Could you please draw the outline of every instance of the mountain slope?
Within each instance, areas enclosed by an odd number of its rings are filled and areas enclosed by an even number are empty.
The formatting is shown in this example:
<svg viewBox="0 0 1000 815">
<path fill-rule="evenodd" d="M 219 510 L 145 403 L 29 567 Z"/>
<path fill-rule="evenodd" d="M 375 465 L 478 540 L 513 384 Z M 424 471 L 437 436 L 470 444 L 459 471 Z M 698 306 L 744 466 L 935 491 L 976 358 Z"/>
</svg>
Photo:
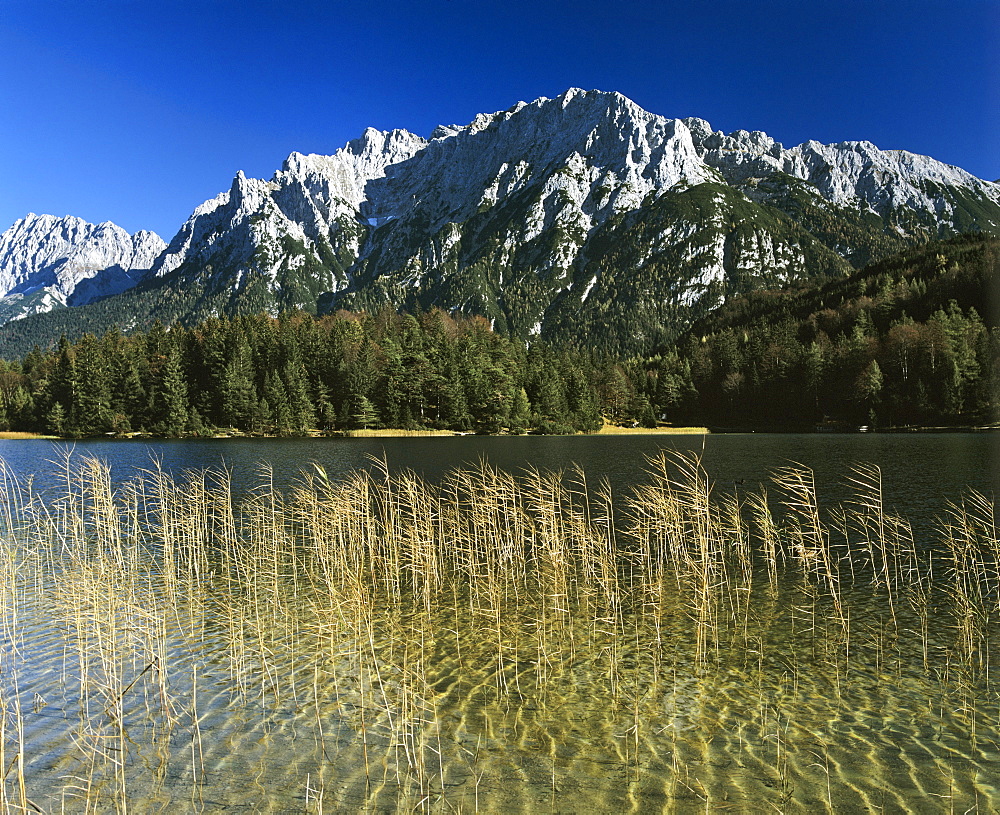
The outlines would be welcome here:
<svg viewBox="0 0 1000 815">
<path fill-rule="evenodd" d="M 958 236 L 898 253 L 836 280 L 804 282 L 792 288 L 755 291 L 736 297 L 697 322 L 676 343 L 662 346 L 642 364 L 647 397 L 655 410 L 678 422 L 697 418 L 706 424 L 734 428 L 789 428 L 926 425 L 937 426 L 994 424 L 1000 419 L 999 239 L 980 234 Z"/>
<path fill-rule="evenodd" d="M 736 293 L 811 277 L 838 275 L 910 246 L 970 230 L 1000 235 L 1000 187 L 926 157 L 878 149 L 866 142 L 808 143 L 787 149 L 760 132 L 717 133 L 701 119 L 668 119 L 645 111 L 620 94 L 576 90 L 477 117 L 467 126 L 437 127 L 428 140 L 404 131 L 371 131 L 329 156 L 292 154 L 268 182 L 238 174 L 230 190 L 198 207 L 153 265 L 142 285 L 78 313 L 79 325 L 98 326 L 128 314 L 127 328 L 158 319 L 194 321 L 213 314 L 267 311 L 439 307 L 487 316 L 495 326 L 519 336 L 573 339 L 615 350 L 634 351 L 671 337 Z M 18 339 L 0 337 L 0 349 L 21 348 L 30 336 L 51 343 L 54 326 L 75 328 L 68 314 L 18 327 Z"/>
<path fill-rule="evenodd" d="M 132 236 L 110 221 L 95 226 L 71 215 L 61 218 L 30 213 L 0 236 L 0 321 L 14 320 L 64 306 L 82 305 L 133 287 L 143 278 L 166 246 L 154 232 L 141 231 Z"/>
</svg>

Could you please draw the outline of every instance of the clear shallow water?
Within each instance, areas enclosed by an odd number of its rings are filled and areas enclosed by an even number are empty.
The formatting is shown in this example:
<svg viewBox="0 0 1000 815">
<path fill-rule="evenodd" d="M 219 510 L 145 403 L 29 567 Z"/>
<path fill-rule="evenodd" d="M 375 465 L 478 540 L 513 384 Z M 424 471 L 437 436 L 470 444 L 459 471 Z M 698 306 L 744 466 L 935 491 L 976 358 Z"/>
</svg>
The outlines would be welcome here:
<svg viewBox="0 0 1000 815">
<path fill-rule="evenodd" d="M 3 559 L 1 664 L 7 765 L 23 743 L 28 798 L 46 811 L 111 811 L 127 802 L 132 811 L 375 811 L 422 808 L 438 811 L 837 811 L 992 811 L 1000 797 L 1000 750 L 995 597 L 985 597 L 968 650 L 947 582 L 919 599 L 900 586 L 892 597 L 865 577 L 843 587 L 844 624 L 824 586 L 788 567 L 772 591 L 760 568 L 749 584 L 727 576 L 700 608 L 696 582 L 669 571 L 637 583 L 622 572 L 615 610 L 579 567 L 562 584 L 546 569 L 509 584 L 499 600 L 474 588 L 482 576 L 445 581 L 428 607 L 412 590 L 330 575 L 267 524 L 276 508 L 257 504 L 256 538 L 231 569 L 221 556 L 167 571 L 150 541 L 123 550 L 91 545 L 68 552 L 58 537 Z M 642 455 L 663 446 L 701 447 L 701 439 L 612 439 L 442 439 L 165 443 L 154 446 L 168 470 L 215 465 L 225 456 L 239 492 L 257 483 L 253 468 L 265 458 L 273 463 L 276 484 L 291 485 L 311 460 L 336 476 L 383 452 L 392 471 L 412 466 L 434 481 L 451 468 L 484 456 L 501 468 L 584 466 L 591 484 L 606 476 L 622 494 L 642 471 Z M 790 437 L 707 438 L 705 466 L 719 487 L 742 490 L 790 458 L 815 467 L 820 496 L 845 494 L 840 483 L 848 462 L 874 459 L 863 454 L 889 448 L 895 458 L 881 460 L 889 503 L 924 518 L 969 486 L 989 490 L 992 439 L 985 437 Z M 124 475 L 149 464 L 149 444 L 109 442 L 85 446 Z M 31 468 L 50 453 L 47 448 L 22 460 Z M 7 804 L 20 795 L 8 771 Z"/>
<path fill-rule="evenodd" d="M 938 669 L 920 668 L 921 644 L 887 621 L 870 597 L 850 601 L 858 622 L 848 648 L 837 641 L 809 594 L 791 590 L 774 601 L 785 613 L 753 610 L 739 630 L 727 629 L 707 663 L 696 664 L 691 627 L 681 614 L 666 614 L 658 630 L 626 619 L 627 638 L 617 646 L 596 627 L 580 623 L 539 632 L 535 613 L 506 613 L 501 634 L 457 623 L 451 610 L 428 619 L 387 613 L 373 621 L 377 636 L 367 644 L 314 610 L 262 618 L 227 604 L 189 614 L 168 639 L 170 713 L 163 711 L 157 682 L 140 681 L 128 689 L 121 732 L 99 697 L 81 716 L 81 695 L 72 681 L 74 643 L 55 631 L 28 628 L 20 656 L 34 667 L 19 690 L 34 706 L 24 712 L 29 795 L 46 810 L 82 810 L 88 795 L 97 811 L 113 810 L 119 793 L 115 761 L 125 753 L 128 770 L 122 783 L 133 811 L 303 811 L 323 804 L 327 812 L 406 809 L 511 811 L 699 811 L 720 806 L 754 812 L 771 805 L 781 811 L 990 811 L 1000 796 L 997 692 L 985 683 L 941 678 L 953 646 L 947 635 L 929 647 Z M 121 666 L 126 687 L 144 668 L 142 656 Z"/>
</svg>

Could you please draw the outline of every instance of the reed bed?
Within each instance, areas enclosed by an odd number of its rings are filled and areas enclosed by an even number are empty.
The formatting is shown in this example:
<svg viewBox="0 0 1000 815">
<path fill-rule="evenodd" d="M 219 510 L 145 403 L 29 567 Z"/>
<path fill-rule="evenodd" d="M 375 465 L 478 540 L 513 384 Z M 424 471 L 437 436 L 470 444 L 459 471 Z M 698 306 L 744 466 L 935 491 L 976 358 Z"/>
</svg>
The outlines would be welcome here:
<svg viewBox="0 0 1000 815">
<path fill-rule="evenodd" d="M 681 810 L 726 807 L 796 811 L 985 807 L 1000 794 L 996 641 L 1000 596 L 1000 547 L 992 500 L 973 491 L 948 505 L 933 540 L 916 540 L 909 524 L 884 505 L 880 471 L 865 464 L 844 475 L 854 497 L 825 511 L 809 468 L 791 463 L 754 491 L 718 494 L 697 456 L 663 453 L 646 461 L 643 482 L 621 498 L 580 471 L 505 473 L 483 461 L 430 484 L 413 472 L 390 472 L 385 460 L 336 481 L 315 465 L 289 490 L 279 490 L 265 467 L 250 495 L 237 497 L 226 470 L 168 473 L 156 462 L 119 485 L 101 460 L 68 454 L 53 463 L 60 487 L 42 495 L 0 466 L 0 808 L 10 812 L 211 811 L 228 805 L 306 810 Z"/>
</svg>

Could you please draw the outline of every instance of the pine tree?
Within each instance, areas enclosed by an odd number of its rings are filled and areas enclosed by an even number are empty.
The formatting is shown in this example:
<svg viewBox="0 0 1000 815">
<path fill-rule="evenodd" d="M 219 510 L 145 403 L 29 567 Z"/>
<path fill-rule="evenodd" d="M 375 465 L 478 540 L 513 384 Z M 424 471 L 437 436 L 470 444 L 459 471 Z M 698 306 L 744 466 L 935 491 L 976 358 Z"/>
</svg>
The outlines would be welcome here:
<svg viewBox="0 0 1000 815">
<path fill-rule="evenodd" d="M 56 431 L 59 435 L 75 433 L 76 429 L 75 413 L 78 383 L 75 351 L 64 334 L 59 341 L 55 369 L 50 383 L 46 400 L 51 407 L 59 403 L 60 430 Z"/>
<path fill-rule="evenodd" d="M 184 377 L 178 348 L 172 343 L 165 348 L 166 356 L 155 375 L 152 393 L 152 409 L 153 429 L 158 433 L 173 437 L 181 436 L 187 428 L 189 417 L 188 389 Z"/>
<path fill-rule="evenodd" d="M 248 431 L 253 422 L 257 399 L 256 390 L 254 385 L 250 357 L 250 351 L 244 336 L 240 333 L 234 341 L 230 356 L 223 370 L 220 390 L 219 411 L 221 422 L 226 426 Z"/>
<path fill-rule="evenodd" d="M 509 431 L 513 434 L 520 434 L 525 432 L 528 428 L 530 422 L 531 412 L 531 406 L 525 390 L 522 386 L 516 390 L 512 403 L 510 411 L 509 426 Z"/>
<path fill-rule="evenodd" d="M 77 378 L 74 413 L 76 420 L 76 428 L 82 435 L 93 435 L 110 431 L 113 426 L 111 406 L 110 378 L 111 374 L 110 361 L 106 355 L 104 347 L 91 334 L 86 334 L 76 346 L 77 370 Z"/>
<path fill-rule="evenodd" d="M 357 395 L 353 401 L 353 409 L 351 415 L 351 420 L 353 427 L 357 428 L 366 429 L 377 426 L 379 422 L 379 417 L 376 408 L 366 396 L 362 395 Z"/>
<path fill-rule="evenodd" d="M 146 426 L 148 418 L 145 409 L 149 401 L 149 397 L 144 388 L 138 362 L 133 352 L 123 351 L 119 355 L 112 378 L 111 401 L 114 429 L 118 432 L 126 432 Z"/>
<path fill-rule="evenodd" d="M 288 397 L 284 385 L 276 371 L 272 370 L 266 372 L 262 399 L 266 404 L 269 415 L 268 422 L 277 434 L 288 434 L 293 429 Z"/>
<path fill-rule="evenodd" d="M 67 432 L 66 425 L 66 414 L 61 402 L 55 401 L 47 414 L 45 422 L 47 431 L 55 435 L 62 436 Z"/>
</svg>

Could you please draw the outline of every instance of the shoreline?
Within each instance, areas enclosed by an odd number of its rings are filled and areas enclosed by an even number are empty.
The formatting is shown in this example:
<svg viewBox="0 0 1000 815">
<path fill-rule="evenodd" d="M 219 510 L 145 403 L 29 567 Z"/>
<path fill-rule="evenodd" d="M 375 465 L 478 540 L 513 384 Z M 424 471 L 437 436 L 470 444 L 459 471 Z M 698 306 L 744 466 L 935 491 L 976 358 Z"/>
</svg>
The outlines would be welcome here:
<svg viewBox="0 0 1000 815">
<path fill-rule="evenodd" d="M 602 428 L 594 433 L 576 435 L 706 435 L 711 432 L 707 426 L 659 426 L 654 428 L 642 427 L 628 427 L 618 426 L 606 423 Z"/>
<path fill-rule="evenodd" d="M 94 436 L 66 437 L 19 431 L 0 431 L 0 440 L 29 440 L 70 441 L 98 439 L 127 441 L 141 439 L 157 440 L 174 439 L 238 439 L 319 438 L 363 438 L 454 437 L 488 435 L 497 437 L 531 436 L 543 434 L 479 434 L 469 431 L 461 431 L 430 429 L 369 428 L 327 432 L 312 430 L 300 435 L 281 436 L 269 434 L 255 434 L 227 431 L 220 431 L 205 436 L 163 436 L 139 432 L 119 435 L 105 434 Z M 620 427 L 606 423 L 601 429 L 592 433 L 562 434 L 578 436 L 617 435 L 704 435 L 711 431 L 706 427 L 681 427 L 663 426 L 655 428 L 633 427 Z"/>
<path fill-rule="evenodd" d="M 592 433 L 554 434 L 549 435 L 591 436 L 604 435 L 701 435 L 710 433 L 709 428 L 696 426 L 686 427 L 661 426 L 656 428 L 633 427 L 620 427 L 606 423 L 601 429 Z M 342 432 L 342 436 L 352 438 L 387 437 L 475 436 L 479 433 L 445 430 L 407 430 L 383 428 L 384 429 L 350 430 Z M 523 433 L 525 434 L 484 434 L 498 437 L 513 436 L 540 436 L 544 434 Z"/>
<path fill-rule="evenodd" d="M 410 438 L 455 437 L 485 435 L 497 437 L 537 436 L 542 438 L 543 434 L 477 434 L 473 432 L 428 429 L 414 430 L 385 428 L 325 432 L 313 430 L 297 435 L 255 434 L 219 431 L 210 435 L 162 436 L 145 433 L 133 433 L 121 435 L 107 434 L 95 436 L 67 437 L 21 431 L 0 431 L 0 441 L 8 440 L 77 441 L 99 439 L 113 441 L 152 440 L 199 440 L 307 438 Z M 787 434 L 832 435 L 931 433 L 986 433 L 1000 431 L 1000 425 L 922 426 L 890 427 L 864 431 L 850 430 L 831 430 L 714 428 L 699 426 L 622 427 L 606 423 L 602 428 L 592 433 L 552 434 L 570 436 L 712 435 L 741 434 L 782 435 Z"/>
</svg>

